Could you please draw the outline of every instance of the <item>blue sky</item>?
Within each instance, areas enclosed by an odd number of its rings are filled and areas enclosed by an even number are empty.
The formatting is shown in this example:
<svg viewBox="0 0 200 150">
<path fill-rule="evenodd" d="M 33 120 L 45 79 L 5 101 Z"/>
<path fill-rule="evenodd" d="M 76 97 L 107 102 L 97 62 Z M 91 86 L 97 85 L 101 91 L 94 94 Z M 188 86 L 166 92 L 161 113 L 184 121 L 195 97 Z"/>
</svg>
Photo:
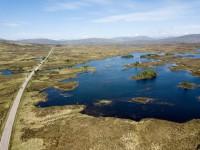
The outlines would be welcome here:
<svg viewBox="0 0 200 150">
<path fill-rule="evenodd" d="M 40 38 L 63 39 L 74 39 L 98 37 L 103 38 L 109 38 L 123 36 L 131 36 L 144 35 L 156 37 L 175 36 L 194 33 L 200 33 L 200 0 L 0 0 L 0 38 L 11 39 Z"/>
</svg>

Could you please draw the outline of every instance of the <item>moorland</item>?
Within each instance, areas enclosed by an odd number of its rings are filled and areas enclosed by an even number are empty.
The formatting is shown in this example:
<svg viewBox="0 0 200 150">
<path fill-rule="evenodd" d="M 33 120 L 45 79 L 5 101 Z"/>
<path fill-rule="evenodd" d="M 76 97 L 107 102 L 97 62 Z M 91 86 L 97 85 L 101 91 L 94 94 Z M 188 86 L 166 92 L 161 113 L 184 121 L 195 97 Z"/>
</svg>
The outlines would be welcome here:
<svg viewBox="0 0 200 150">
<path fill-rule="evenodd" d="M 31 69 L 39 63 L 40 59 L 44 58 L 52 47 L 54 47 L 53 53 L 39 71 L 37 71 L 29 83 L 21 101 L 18 111 L 13 130 L 11 145 L 11 149 L 29 150 L 42 149 L 46 150 L 55 149 L 91 149 L 96 150 L 105 149 L 109 150 L 118 149 L 138 149 L 142 150 L 151 149 L 164 149 L 168 150 L 175 149 L 198 149 L 200 146 L 200 119 L 192 119 L 189 121 L 181 123 L 153 118 L 148 118 L 137 121 L 129 119 L 124 119 L 116 117 L 97 117 L 81 113 L 87 106 L 82 104 L 46 107 L 42 108 L 38 107 L 37 103 L 48 101 L 48 96 L 43 90 L 50 88 L 54 88 L 63 91 L 72 91 L 78 87 L 79 83 L 75 81 L 61 82 L 59 81 L 75 78 L 81 74 L 89 72 L 95 74 L 96 69 L 91 66 L 82 66 L 72 67 L 89 61 L 100 60 L 117 56 L 128 58 L 133 58 L 128 54 L 137 52 L 154 53 L 163 53 L 166 55 L 146 55 L 151 61 L 137 63 L 137 68 L 151 68 L 155 66 L 162 66 L 166 64 L 177 64 L 167 69 L 172 72 L 181 70 L 185 70 L 193 76 L 200 77 L 200 59 L 183 56 L 176 56 L 175 54 L 184 53 L 194 55 L 199 53 L 196 50 L 200 48 L 200 44 L 183 44 L 141 44 L 136 47 L 135 46 L 117 45 L 49 45 L 26 44 L 5 42 L 1 42 L 0 45 L 0 70 L 9 70 L 12 74 L 8 76 L 0 73 L 0 106 L 1 132 L 4 126 L 5 121 L 14 98 L 21 84 Z M 101 108 L 102 103 L 107 106 L 113 104 L 108 100 L 98 102 Z M 133 64 L 131 68 L 136 67 Z M 143 105 L 149 102 L 145 101 Z"/>
</svg>

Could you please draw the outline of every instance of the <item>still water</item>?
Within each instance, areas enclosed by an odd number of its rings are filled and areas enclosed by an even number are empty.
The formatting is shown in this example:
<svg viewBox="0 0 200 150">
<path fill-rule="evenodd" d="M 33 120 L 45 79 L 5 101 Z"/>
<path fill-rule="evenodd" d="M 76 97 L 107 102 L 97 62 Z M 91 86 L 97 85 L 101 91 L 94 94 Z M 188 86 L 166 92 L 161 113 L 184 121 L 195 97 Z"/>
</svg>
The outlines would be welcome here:
<svg viewBox="0 0 200 150">
<path fill-rule="evenodd" d="M 10 76 L 14 74 L 9 70 L 0 70 L 0 74 L 1 73 L 6 76 Z"/>
<path fill-rule="evenodd" d="M 164 66 L 154 67 L 158 74 L 157 77 L 151 80 L 139 80 L 141 81 L 132 80 L 128 77 L 135 75 L 145 69 L 139 69 L 135 68 L 129 69 L 125 69 L 124 65 L 137 62 L 154 61 L 150 59 L 140 58 L 140 56 L 147 53 L 133 53 L 134 57 L 129 59 L 124 59 L 119 56 L 101 60 L 93 61 L 78 65 L 73 67 L 88 66 L 92 66 L 96 68 L 97 73 L 86 73 L 80 74 L 77 78 L 61 81 L 64 82 L 78 81 L 78 87 L 71 91 L 67 92 L 61 91 L 57 89 L 51 88 L 44 90 L 48 95 L 48 101 L 38 103 L 38 107 L 58 106 L 76 104 L 83 104 L 87 106 L 82 113 L 94 116 L 114 117 L 131 119 L 138 121 L 145 118 L 154 118 L 167 120 L 177 122 L 185 122 L 195 118 L 200 118 L 200 100 L 197 99 L 200 95 L 200 88 L 189 90 L 185 90 L 177 87 L 179 83 L 188 80 L 193 83 L 200 84 L 200 78 L 191 75 L 186 71 L 180 71 L 172 72 L 168 70 L 173 64 L 168 64 Z M 138 103 L 129 100 L 136 97 L 149 97 L 155 99 L 147 104 Z M 103 99 L 113 101 L 110 105 L 95 106 L 94 103 L 100 100 L 105 100 Z"/>
</svg>

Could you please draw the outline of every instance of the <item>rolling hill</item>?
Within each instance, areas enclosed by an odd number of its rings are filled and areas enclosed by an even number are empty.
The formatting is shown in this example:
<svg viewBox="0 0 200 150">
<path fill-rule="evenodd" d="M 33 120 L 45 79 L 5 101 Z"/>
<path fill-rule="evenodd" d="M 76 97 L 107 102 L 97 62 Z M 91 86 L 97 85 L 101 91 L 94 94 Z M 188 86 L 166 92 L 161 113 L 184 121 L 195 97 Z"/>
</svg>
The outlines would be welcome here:
<svg viewBox="0 0 200 150">
<path fill-rule="evenodd" d="M 101 44 L 129 44 L 134 43 L 132 44 L 143 43 L 158 43 L 162 44 L 169 43 L 200 43 L 200 34 L 188 34 L 190 35 L 186 35 L 177 37 L 159 38 L 152 38 L 147 36 L 143 36 L 125 37 L 107 38 L 90 38 L 86 39 L 68 40 L 60 40 L 42 39 L 41 38 L 35 39 L 28 39 L 12 41 L 13 42 L 29 43 L 36 44 L 53 44 L 57 45 L 59 44 L 63 45 L 68 44 L 77 44 L 79 45 L 84 44 L 88 45 Z M 0 39 L 0 41 L 6 41 L 8 40 Z"/>
<path fill-rule="evenodd" d="M 186 35 L 177 37 L 168 38 L 160 40 L 157 41 L 160 42 L 164 43 L 162 42 L 167 43 L 200 43 L 200 34 L 188 34 L 190 35 Z"/>
</svg>

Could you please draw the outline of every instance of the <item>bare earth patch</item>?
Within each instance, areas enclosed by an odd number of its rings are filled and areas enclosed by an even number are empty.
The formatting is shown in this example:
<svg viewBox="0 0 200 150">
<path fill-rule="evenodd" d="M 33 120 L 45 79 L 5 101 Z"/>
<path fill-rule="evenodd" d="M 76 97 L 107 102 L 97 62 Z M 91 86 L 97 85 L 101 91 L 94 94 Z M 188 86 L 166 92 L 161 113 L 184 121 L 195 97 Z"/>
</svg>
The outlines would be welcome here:
<svg viewBox="0 0 200 150">
<path fill-rule="evenodd" d="M 110 100 L 101 100 L 93 104 L 96 106 L 107 105 L 109 105 L 113 102 Z"/>
<path fill-rule="evenodd" d="M 150 102 L 151 101 L 155 100 L 154 99 L 145 97 L 138 97 L 136 98 L 132 98 L 132 101 L 145 104 Z"/>
</svg>

